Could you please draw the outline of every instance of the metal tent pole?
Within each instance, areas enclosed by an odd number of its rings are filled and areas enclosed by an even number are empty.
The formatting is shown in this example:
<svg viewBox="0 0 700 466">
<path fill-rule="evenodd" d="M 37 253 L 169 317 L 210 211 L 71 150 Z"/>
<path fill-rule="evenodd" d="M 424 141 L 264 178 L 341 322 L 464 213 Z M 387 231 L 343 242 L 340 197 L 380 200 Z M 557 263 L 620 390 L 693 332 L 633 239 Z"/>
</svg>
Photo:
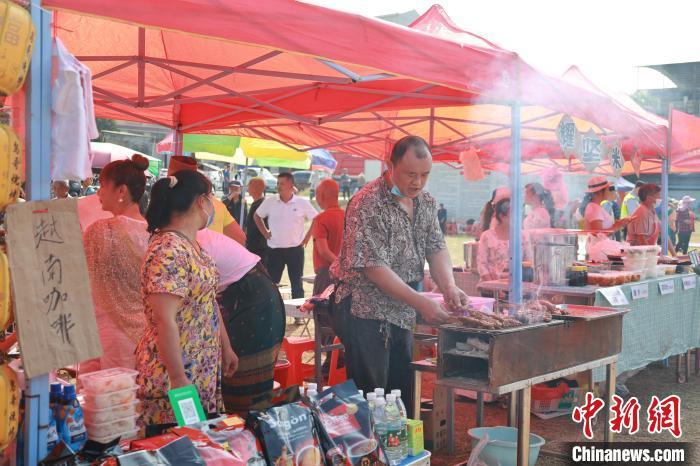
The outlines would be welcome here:
<svg viewBox="0 0 700 466">
<path fill-rule="evenodd" d="M 666 150 L 666 154 L 662 161 L 661 187 L 662 193 L 662 224 L 661 239 L 662 253 L 667 256 L 669 249 L 669 236 L 668 232 L 669 222 L 668 206 L 669 192 L 669 176 L 671 161 L 672 147 L 672 104 L 669 104 L 668 117 L 668 122 Z"/>
<path fill-rule="evenodd" d="M 509 246 L 510 260 L 509 269 L 510 273 L 509 292 L 509 300 L 511 304 L 522 304 L 522 208 L 521 175 L 521 125 L 520 104 L 517 100 L 511 106 L 511 155 L 509 171 L 510 180 L 510 219 Z"/>
<path fill-rule="evenodd" d="M 32 0 L 30 10 L 33 22 L 36 29 L 36 37 L 26 89 L 26 185 L 28 200 L 44 200 L 50 198 L 51 95 L 51 68 L 52 60 L 51 13 L 42 9 L 40 0 Z M 25 392 L 25 419 L 24 428 L 25 442 L 23 455 L 25 465 L 35 465 L 47 455 L 47 431 L 49 420 L 49 375 L 45 374 L 27 380 Z"/>
</svg>

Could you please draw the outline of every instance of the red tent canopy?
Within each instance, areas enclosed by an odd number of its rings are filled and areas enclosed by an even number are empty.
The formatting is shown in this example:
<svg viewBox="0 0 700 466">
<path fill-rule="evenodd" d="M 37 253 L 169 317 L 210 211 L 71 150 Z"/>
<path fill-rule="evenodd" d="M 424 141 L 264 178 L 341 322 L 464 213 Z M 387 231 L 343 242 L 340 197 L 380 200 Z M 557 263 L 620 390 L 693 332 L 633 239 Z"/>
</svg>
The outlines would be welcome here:
<svg viewBox="0 0 700 466">
<path fill-rule="evenodd" d="M 522 105 L 523 141 L 554 140 L 553 125 L 566 113 L 599 133 L 641 145 L 641 151 L 654 157 L 664 152 L 664 140 L 656 139 L 654 123 L 631 119 L 629 112 L 602 95 L 539 73 L 514 54 L 455 26 L 440 7 L 433 7 L 409 28 L 303 3 L 284 0 L 253 1 L 181 0 L 123 0 L 119 2 L 95 2 L 91 0 L 44 0 L 44 5 L 55 10 L 54 32 L 77 57 L 92 67 L 97 116 L 153 122 L 187 132 L 225 132 L 289 143 L 305 149 L 322 147 L 377 158 L 383 157 L 389 145 L 406 133 L 421 134 L 431 143 L 438 157 L 461 151 L 467 145 L 483 146 L 484 166 L 505 164 L 509 150 L 502 145 L 488 153 L 488 142 L 510 139 L 510 104 L 517 99 Z"/>
</svg>

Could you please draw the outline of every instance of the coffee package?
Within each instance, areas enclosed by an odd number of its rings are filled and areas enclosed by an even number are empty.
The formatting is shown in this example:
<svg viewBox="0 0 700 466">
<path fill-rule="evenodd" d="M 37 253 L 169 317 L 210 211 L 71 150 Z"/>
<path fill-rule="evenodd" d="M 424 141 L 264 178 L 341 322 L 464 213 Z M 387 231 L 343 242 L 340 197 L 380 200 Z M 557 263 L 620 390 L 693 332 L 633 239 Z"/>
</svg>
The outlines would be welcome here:
<svg viewBox="0 0 700 466">
<path fill-rule="evenodd" d="M 321 439 L 327 465 L 366 466 L 377 466 L 388 465 L 379 440 L 374 431 L 369 407 L 366 401 L 359 393 L 354 382 L 350 380 L 341 384 L 334 386 L 322 392 L 313 403 L 315 412 L 320 428 Z"/>
<path fill-rule="evenodd" d="M 322 466 L 324 463 L 319 440 L 311 410 L 301 403 L 291 403 L 285 405 L 274 407 L 263 411 L 251 413 L 249 417 L 249 423 L 263 443 L 263 447 L 268 464 L 272 466 Z"/>
</svg>

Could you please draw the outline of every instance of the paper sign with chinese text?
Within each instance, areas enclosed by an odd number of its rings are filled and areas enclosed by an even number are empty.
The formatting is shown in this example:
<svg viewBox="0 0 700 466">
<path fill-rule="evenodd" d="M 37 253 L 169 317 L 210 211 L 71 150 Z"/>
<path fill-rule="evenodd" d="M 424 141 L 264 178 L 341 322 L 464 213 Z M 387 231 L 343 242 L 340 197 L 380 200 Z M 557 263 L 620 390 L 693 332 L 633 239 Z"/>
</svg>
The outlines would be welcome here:
<svg viewBox="0 0 700 466">
<path fill-rule="evenodd" d="M 592 171 L 600 165 L 603 155 L 603 141 L 591 128 L 590 130 L 581 136 L 581 145 L 579 159 L 588 171 Z"/>
<path fill-rule="evenodd" d="M 609 161 L 610 166 L 615 176 L 620 176 L 624 165 L 624 160 L 622 151 L 619 142 L 616 142 L 611 145 L 606 146 L 607 157 Z"/>
<path fill-rule="evenodd" d="M 564 154 L 568 157 L 573 157 L 576 153 L 579 136 L 575 123 L 568 115 L 564 115 L 560 121 L 556 130 L 558 140 Z"/>
<path fill-rule="evenodd" d="M 637 285 L 633 285 L 630 287 L 632 299 L 635 300 L 643 299 L 647 299 L 649 295 L 649 288 L 648 283 L 645 283 Z"/>
<path fill-rule="evenodd" d="M 612 287 L 604 287 L 599 289 L 599 290 L 612 306 L 629 305 L 628 299 L 620 287 L 616 286 Z"/>
<path fill-rule="evenodd" d="M 100 356 L 102 351 L 96 324 L 89 279 L 77 212 L 77 200 L 70 199 L 21 203 L 9 206 L 7 210 L 7 240 L 18 333 L 24 368 L 28 377 L 34 377 L 62 367 Z"/>
<path fill-rule="evenodd" d="M 660 281 L 659 284 L 659 290 L 661 295 L 665 295 L 674 293 L 675 291 L 675 284 L 674 280 L 668 280 L 664 281 Z"/>
<path fill-rule="evenodd" d="M 682 278 L 683 286 L 683 290 L 694 289 L 696 286 L 697 280 L 697 276 L 688 276 Z"/>
</svg>

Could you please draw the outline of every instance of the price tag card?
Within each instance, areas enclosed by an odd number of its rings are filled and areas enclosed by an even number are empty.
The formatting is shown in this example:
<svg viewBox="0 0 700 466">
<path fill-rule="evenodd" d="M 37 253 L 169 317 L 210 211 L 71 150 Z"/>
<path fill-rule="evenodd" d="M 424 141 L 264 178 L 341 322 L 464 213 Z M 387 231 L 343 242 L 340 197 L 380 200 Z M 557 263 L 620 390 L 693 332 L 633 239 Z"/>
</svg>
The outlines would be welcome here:
<svg viewBox="0 0 700 466">
<path fill-rule="evenodd" d="M 600 288 L 599 290 L 612 306 L 618 306 L 629 305 L 629 301 L 620 287 L 614 286 L 616 287 L 608 287 Z"/>
<path fill-rule="evenodd" d="M 649 295 L 649 288 L 648 283 L 645 283 L 637 285 L 632 285 L 630 288 L 631 292 L 631 296 L 633 300 L 647 299 Z"/>
<path fill-rule="evenodd" d="M 675 291 L 675 284 L 674 280 L 666 280 L 664 281 L 660 281 L 659 284 L 659 290 L 661 294 L 661 295 L 665 295 L 674 293 Z"/>
<path fill-rule="evenodd" d="M 697 281 L 697 277 L 695 276 L 688 276 L 682 278 L 683 285 L 683 289 L 686 290 L 692 289 L 696 288 Z"/>
</svg>

